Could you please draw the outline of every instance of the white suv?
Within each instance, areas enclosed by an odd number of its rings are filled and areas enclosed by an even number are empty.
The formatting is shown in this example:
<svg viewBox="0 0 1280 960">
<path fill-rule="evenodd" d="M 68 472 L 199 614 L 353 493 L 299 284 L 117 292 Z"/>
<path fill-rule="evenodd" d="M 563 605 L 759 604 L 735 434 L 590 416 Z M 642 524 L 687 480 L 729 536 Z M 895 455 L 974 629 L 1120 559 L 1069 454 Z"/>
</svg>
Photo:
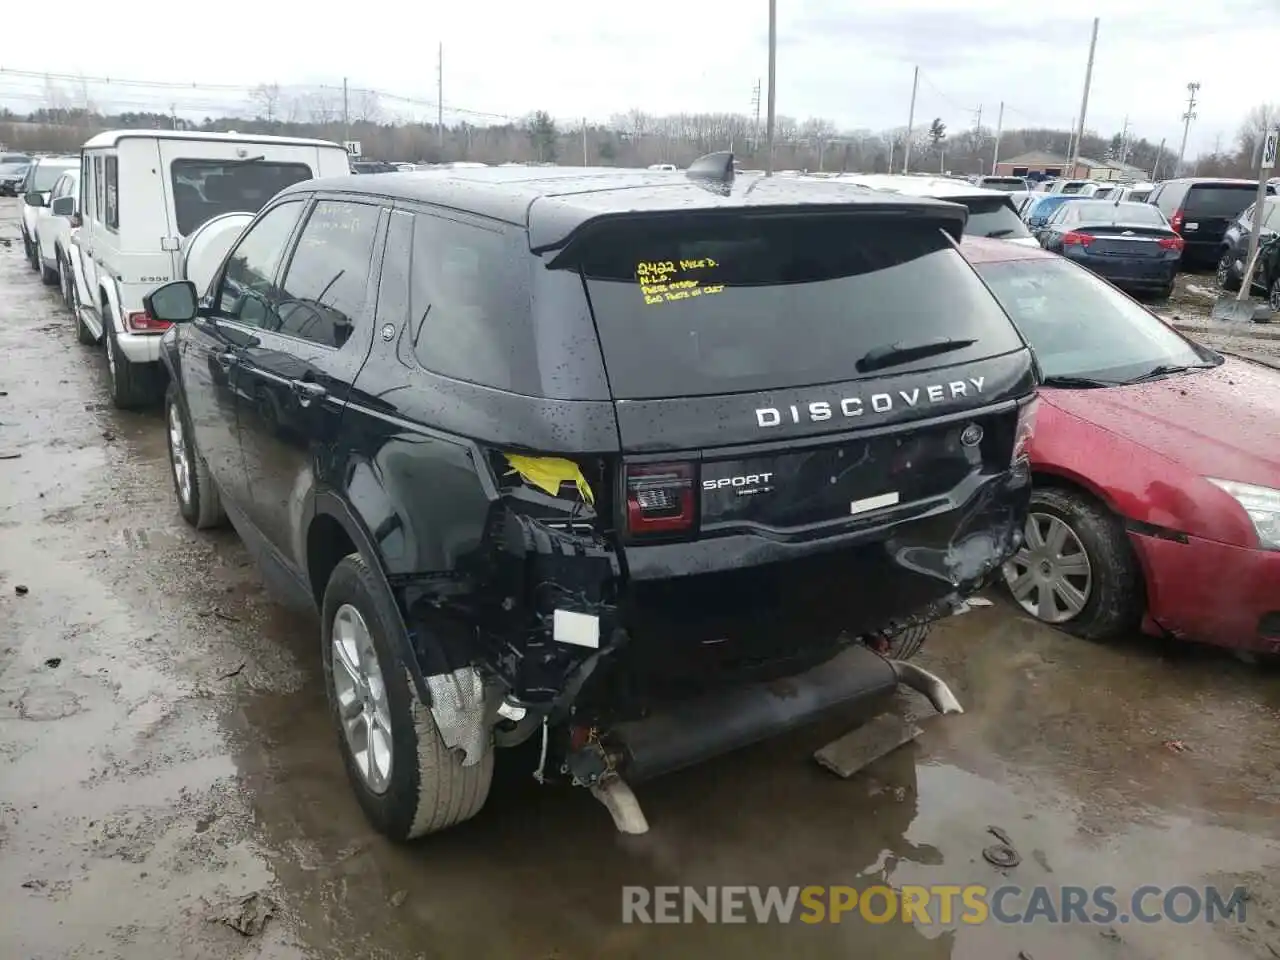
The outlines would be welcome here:
<svg viewBox="0 0 1280 960">
<path fill-rule="evenodd" d="M 347 152 L 340 144 L 321 140 L 228 133 L 120 130 L 97 134 L 82 147 L 79 227 L 73 239 L 77 330 L 82 342 L 105 341 L 113 401 L 117 407 L 139 406 L 157 396 L 164 379 L 158 362 L 160 337 L 170 324 L 149 316 L 142 298 L 161 284 L 183 277 L 183 241 L 209 219 L 231 212 L 257 213 L 279 190 L 305 179 L 351 175 Z"/>
<path fill-rule="evenodd" d="M 60 285 L 66 297 L 70 272 L 65 266 L 69 248 L 69 238 L 72 220 L 77 211 L 79 192 L 79 166 L 67 170 L 61 175 L 50 192 L 47 206 L 37 209 L 34 230 L 34 240 L 42 282 L 49 286 Z"/>
<path fill-rule="evenodd" d="M 38 157 L 33 159 L 18 193 L 23 199 L 20 229 L 26 259 L 33 270 L 40 270 L 39 257 L 36 247 L 36 223 L 42 214 L 47 214 L 51 191 L 63 173 L 78 166 L 80 161 L 74 157 Z"/>
</svg>

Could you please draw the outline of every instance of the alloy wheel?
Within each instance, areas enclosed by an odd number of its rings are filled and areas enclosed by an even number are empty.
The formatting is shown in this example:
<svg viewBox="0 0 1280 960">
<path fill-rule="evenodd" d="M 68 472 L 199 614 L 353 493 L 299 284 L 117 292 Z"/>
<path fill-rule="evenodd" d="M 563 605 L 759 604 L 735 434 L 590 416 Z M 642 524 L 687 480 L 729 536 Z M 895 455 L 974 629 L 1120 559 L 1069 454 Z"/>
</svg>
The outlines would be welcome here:
<svg viewBox="0 0 1280 960">
<path fill-rule="evenodd" d="M 191 465 L 187 450 L 184 427 L 181 414 L 177 403 L 170 403 L 168 415 L 168 436 L 171 464 L 179 496 L 185 506 L 191 503 L 192 490 L 191 485 Z"/>
<path fill-rule="evenodd" d="M 1076 533 L 1060 518 L 1051 514 L 1033 512 L 1028 516 L 1023 547 L 1003 566 L 1003 575 L 1013 597 L 1026 612 L 1046 623 L 1062 624 L 1079 615 L 1087 604 L 1092 590 L 1092 567 L 1084 547 Z"/>
<path fill-rule="evenodd" d="M 1225 287 L 1230 280 L 1231 270 L 1231 258 L 1230 254 L 1224 254 L 1218 264 L 1216 275 L 1217 284 L 1221 287 Z"/>
<path fill-rule="evenodd" d="M 1268 297 L 1269 305 L 1273 311 L 1280 312 L 1280 276 L 1271 283 Z"/>
<path fill-rule="evenodd" d="M 385 684 L 370 631 L 360 611 L 352 604 L 342 604 L 335 613 L 332 629 L 331 677 L 343 733 L 354 764 L 364 783 L 374 794 L 384 793 L 390 783 L 393 755 L 390 708 Z"/>
</svg>

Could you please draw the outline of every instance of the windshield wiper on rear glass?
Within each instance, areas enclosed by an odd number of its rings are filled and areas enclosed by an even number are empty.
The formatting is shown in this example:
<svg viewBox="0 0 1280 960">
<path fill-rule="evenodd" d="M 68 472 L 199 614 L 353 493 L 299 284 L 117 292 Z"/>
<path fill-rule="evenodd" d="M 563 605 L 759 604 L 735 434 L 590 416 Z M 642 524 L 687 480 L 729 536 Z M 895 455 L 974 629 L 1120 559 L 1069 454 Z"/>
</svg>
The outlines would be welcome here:
<svg viewBox="0 0 1280 960">
<path fill-rule="evenodd" d="M 1123 382 L 1130 384 L 1149 381 L 1167 376 L 1188 372 L 1194 369 L 1207 369 L 1213 366 L 1212 364 L 1181 365 L 1177 364 L 1161 364 L 1139 375 Z"/>
<path fill-rule="evenodd" d="M 856 369 L 862 373 L 885 368 L 965 348 L 976 343 L 976 338 L 956 339 L 943 337 L 912 344 L 895 343 L 874 348 L 866 353 L 856 364 Z"/>
</svg>

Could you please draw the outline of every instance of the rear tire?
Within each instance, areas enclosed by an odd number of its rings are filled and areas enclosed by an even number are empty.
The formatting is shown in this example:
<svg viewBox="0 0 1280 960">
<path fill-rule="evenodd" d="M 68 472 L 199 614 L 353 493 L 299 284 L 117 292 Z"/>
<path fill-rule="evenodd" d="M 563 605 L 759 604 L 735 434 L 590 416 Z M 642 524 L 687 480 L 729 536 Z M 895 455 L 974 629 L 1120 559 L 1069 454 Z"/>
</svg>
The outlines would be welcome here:
<svg viewBox="0 0 1280 960">
<path fill-rule="evenodd" d="M 73 267 L 64 261 L 64 267 L 67 271 L 68 304 L 72 314 L 76 332 L 77 340 L 81 345 L 92 346 L 99 342 L 99 338 L 85 325 L 81 316 L 81 303 Z"/>
<path fill-rule="evenodd" d="M 38 252 L 37 246 L 37 263 L 41 277 L 42 283 L 46 286 L 58 286 L 60 282 L 60 276 L 57 268 L 49 268 L 43 265 L 43 261 Z"/>
<path fill-rule="evenodd" d="M 1238 292 L 1242 284 L 1242 278 L 1234 276 L 1234 258 L 1229 250 L 1222 254 L 1216 269 L 1216 279 L 1221 289 L 1227 292 Z"/>
<path fill-rule="evenodd" d="M 142 365 L 132 363 L 119 349 L 114 326 L 109 315 L 109 309 L 105 303 L 103 309 L 104 340 L 106 348 L 111 395 L 114 406 L 119 409 L 133 409 L 145 405 L 150 399 L 152 394 L 149 371 Z"/>
<path fill-rule="evenodd" d="M 444 747 L 431 710 L 421 702 L 407 670 L 390 641 L 398 616 L 383 598 L 374 573 L 356 552 L 339 562 L 329 579 L 322 606 L 322 660 L 331 714 L 350 784 L 370 824 L 392 841 L 403 842 L 447 829 L 472 818 L 484 805 L 491 786 L 494 767 L 494 749 L 490 746 L 477 764 L 464 768 L 460 754 Z M 335 619 L 344 608 L 355 608 L 370 640 L 368 655 L 376 658 L 379 684 L 384 692 L 391 746 L 389 771 L 377 790 L 353 750 L 344 725 L 344 713 L 334 681 Z M 348 700 L 347 713 L 360 704 Z"/>
<path fill-rule="evenodd" d="M 1094 640 L 1109 640 L 1138 630 L 1145 607 L 1144 582 L 1125 531 L 1118 519 L 1094 499 L 1076 491 L 1053 488 L 1033 489 L 1028 526 L 1028 531 L 1038 517 L 1061 521 L 1078 542 L 1087 560 L 1087 588 L 1083 605 L 1078 612 L 1063 619 L 1049 620 L 1035 610 L 1028 610 L 1018 598 L 1015 582 L 1020 576 L 1018 568 L 1025 564 L 1032 538 L 1004 568 L 1004 579 L 1019 606 L 1029 615 L 1079 637 Z M 1043 587 L 1036 587 L 1038 600 Z"/>
<path fill-rule="evenodd" d="M 199 530 L 220 526 L 225 522 L 226 516 L 221 506 L 219 493 L 205 462 L 199 454 L 188 417 L 176 384 L 171 382 L 166 392 L 165 405 L 165 420 L 172 480 L 181 515 L 188 524 Z"/>
<path fill-rule="evenodd" d="M 908 660 L 915 656 L 921 649 L 930 632 L 930 624 L 923 624 L 910 627 L 891 638 L 885 654 L 888 658 L 898 660 Z"/>
<path fill-rule="evenodd" d="M 1269 305 L 1273 311 L 1280 313 L 1280 275 L 1271 281 L 1268 293 L 1268 301 Z"/>
</svg>

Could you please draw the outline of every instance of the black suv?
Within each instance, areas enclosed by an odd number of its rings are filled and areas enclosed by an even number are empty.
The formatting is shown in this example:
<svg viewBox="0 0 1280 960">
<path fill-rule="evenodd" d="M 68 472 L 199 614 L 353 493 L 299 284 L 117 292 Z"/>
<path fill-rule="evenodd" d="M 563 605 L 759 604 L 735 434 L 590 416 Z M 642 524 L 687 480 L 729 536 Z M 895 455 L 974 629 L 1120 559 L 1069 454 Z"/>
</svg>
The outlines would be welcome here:
<svg viewBox="0 0 1280 960">
<path fill-rule="evenodd" d="M 1183 265 L 1212 266 L 1218 264 L 1222 255 L 1222 244 L 1229 224 L 1254 201 L 1258 187 L 1257 181 L 1251 180 L 1216 178 L 1181 178 L 1160 182 L 1147 200 L 1161 209 L 1175 231 L 1182 236 L 1185 244 L 1182 259 Z M 1274 194 L 1274 188 L 1267 187 L 1268 195 Z"/>
<path fill-rule="evenodd" d="M 1248 256 L 1254 222 L 1255 201 L 1230 223 L 1224 234 L 1217 269 L 1217 281 L 1223 289 L 1233 292 L 1240 290 Z M 1259 238 L 1264 241 L 1280 233 L 1280 198 L 1270 197 L 1265 199 Z M 1264 275 L 1255 269 L 1254 284 L 1265 292 L 1268 288 Z"/>
<path fill-rule="evenodd" d="M 1028 451 L 1037 373 L 1027 344 L 955 247 L 967 217 L 963 207 L 837 183 L 734 175 L 731 158 L 720 154 L 681 172 L 498 168 L 307 181 L 280 192 L 238 239 L 202 300 L 188 281 L 160 286 L 145 302 L 153 319 L 172 322 L 161 351 L 172 379 L 165 414 L 180 512 L 199 528 L 229 517 L 265 568 L 321 616 L 324 673 L 350 779 L 369 819 L 391 838 L 409 839 L 472 817 L 490 790 L 494 750 L 527 742 L 536 775 L 591 786 L 625 831 L 646 828 L 627 783 L 699 761 L 905 684 L 924 692 L 942 713 L 960 710 L 943 682 L 906 661 L 930 620 L 950 613 L 1019 547 L 1029 501 Z"/>
</svg>

